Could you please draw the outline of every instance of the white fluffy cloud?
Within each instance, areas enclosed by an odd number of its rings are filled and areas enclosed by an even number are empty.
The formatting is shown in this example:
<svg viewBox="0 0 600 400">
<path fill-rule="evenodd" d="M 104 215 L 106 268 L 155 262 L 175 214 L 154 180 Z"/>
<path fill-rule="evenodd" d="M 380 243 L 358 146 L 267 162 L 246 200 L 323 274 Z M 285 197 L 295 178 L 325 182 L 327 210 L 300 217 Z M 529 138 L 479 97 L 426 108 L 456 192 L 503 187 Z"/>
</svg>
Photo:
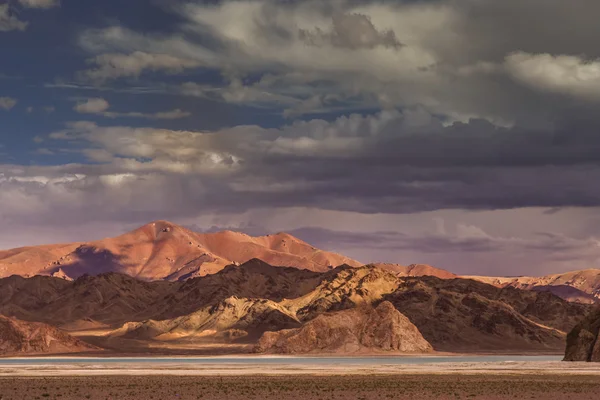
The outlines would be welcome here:
<svg viewBox="0 0 600 400">
<path fill-rule="evenodd" d="M 102 98 L 89 98 L 83 101 L 80 101 L 75 105 L 74 110 L 79 113 L 85 113 L 96 114 L 101 113 L 107 110 L 110 106 L 106 100 Z"/>
<path fill-rule="evenodd" d="M 79 141 L 84 147 L 84 153 L 93 161 L 106 163 L 100 169 L 120 174 L 125 174 L 143 172 L 162 172 L 188 174 L 203 174 L 224 173 L 234 171 L 239 165 L 239 158 L 220 148 L 216 133 L 208 133 L 184 131 L 176 131 L 150 128 L 110 127 L 102 127 L 90 122 L 82 121 L 70 124 L 68 129 L 50 135 L 51 139 L 60 140 Z"/>
<path fill-rule="evenodd" d="M 168 111 L 152 113 L 130 112 L 118 112 L 108 111 L 110 105 L 104 98 L 89 98 L 78 102 L 73 108 L 77 113 L 101 115 L 108 118 L 113 118 L 126 117 L 161 120 L 159 119 L 168 120 L 172 120 L 188 117 L 192 114 L 178 109 Z"/>
<path fill-rule="evenodd" d="M 11 110 L 17 103 L 17 100 L 13 98 L 9 97 L 0 97 L 0 109 L 7 111 Z"/>
<path fill-rule="evenodd" d="M 592 60 L 587 60 L 579 56 L 540 54 L 533 54 L 518 52 L 508 56 L 506 60 L 506 67 L 511 75 L 525 84 L 542 91 L 553 92 L 593 100 L 600 100 L 600 59 Z"/>
<path fill-rule="evenodd" d="M 29 8 L 47 9 L 60 6 L 60 0 L 18 0 L 19 3 L 23 6 Z"/>
</svg>

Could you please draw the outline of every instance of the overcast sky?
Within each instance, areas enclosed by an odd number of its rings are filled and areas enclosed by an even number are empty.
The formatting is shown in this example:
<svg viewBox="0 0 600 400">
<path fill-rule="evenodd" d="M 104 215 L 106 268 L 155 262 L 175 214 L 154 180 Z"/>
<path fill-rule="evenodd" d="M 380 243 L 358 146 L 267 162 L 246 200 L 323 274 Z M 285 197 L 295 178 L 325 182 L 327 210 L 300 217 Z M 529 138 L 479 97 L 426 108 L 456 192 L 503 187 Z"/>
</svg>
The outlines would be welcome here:
<svg viewBox="0 0 600 400">
<path fill-rule="evenodd" d="M 427 263 L 459 273 L 498 275 L 541 274 L 600 267 L 600 29 L 598 0 L 313 0 L 176 1 L 167 0 L 0 0 L 0 248 L 66 241 L 90 240 L 118 234 L 155 219 L 167 219 L 199 230 L 236 229 L 253 235 L 285 230 L 317 246 L 342 253 L 365 262 Z"/>
</svg>

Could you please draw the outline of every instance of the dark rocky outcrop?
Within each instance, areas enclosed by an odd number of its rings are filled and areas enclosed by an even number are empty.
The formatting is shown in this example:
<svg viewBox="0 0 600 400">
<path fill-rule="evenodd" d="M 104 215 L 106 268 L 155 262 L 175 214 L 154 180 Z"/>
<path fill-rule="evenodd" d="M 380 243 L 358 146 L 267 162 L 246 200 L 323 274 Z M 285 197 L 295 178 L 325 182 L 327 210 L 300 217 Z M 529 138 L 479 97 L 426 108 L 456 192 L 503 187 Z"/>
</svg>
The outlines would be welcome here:
<svg viewBox="0 0 600 400">
<path fill-rule="evenodd" d="M 600 332 L 600 308 L 593 311 L 570 332 L 567 337 L 567 345 L 565 353 L 565 361 L 577 361 L 600 362 L 600 342 L 599 338 Z"/>
</svg>

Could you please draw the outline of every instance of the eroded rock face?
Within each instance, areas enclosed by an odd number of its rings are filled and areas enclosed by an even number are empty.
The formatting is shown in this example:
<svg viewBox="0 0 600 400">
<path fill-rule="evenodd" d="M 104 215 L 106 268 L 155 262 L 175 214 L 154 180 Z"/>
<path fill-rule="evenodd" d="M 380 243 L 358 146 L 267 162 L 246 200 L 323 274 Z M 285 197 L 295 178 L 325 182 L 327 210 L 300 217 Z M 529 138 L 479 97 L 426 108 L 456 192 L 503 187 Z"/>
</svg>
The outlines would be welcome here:
<svg viewBox="0 0 600 400">
<path fill-rule="evenodd" d="M 389 301 L 415 324 L 423 335 L 438 351 L 461 352 L 510 350 L 515 352 L 532 351 L 564 351 L 566 334 L 591 310 L 589 305 L 569 303 L 547 292 L 541 293 L 510 288 L 499 288 L 476 281 L 463 279 L 443 280 L 432 277 L 408 278 L 392 293 L 382 298 Z"/>
<path fill-rule="evenodd" d="M 172 319 L 157 321 L 151 320 L 143 322 L 129 322 L 112 332 L 110 336 L 119 336 L 130 339 L 157 339 L 163 341 L 183 339 L 208 339 L 228 342 L 243 338 L 255 340 L 268 330 L 278 330 L 298 327 L 301 323 L 289 311 L 272 301 L 263 299 L 248 299 L 231 297 L 216 305 L 204 307 L 191 314 Z"/>
<path fill-rule="evenodd" d="M 312 292 L 301 298 L 296 299 L 291 306 L 297 311 L 298 319 L 305 322 L 327 312 L 341 311 L 362 305 L 377 304 L 383 296 L 392 292 L 397 288 L 401 280 L 396 275 L 372 266 L 367 266 L 356 268 L 346 265 L 337 268 L 323 275 L 321 284 L 316 287 Z"/>
<path fill-rule="evenodd" d="M 565 355 L 565 361 L 577 361 L 600 362 L 600 308 L 593 312 L 574 328 L 567 336 L 567 345 Z"/>
<path fill-rule="evenodd" d="M 383 302 L 377 308 L 363 307 L 320 315 L 314 319 L 304 324 L 301 328 L 265 333 L 258 342 L 255 351 L 262 353 L 296 354 L 329 352 L 330 353 L 352 353 L 374 351 L 393 351 L 411 353 L 418 353 L 431 352 L 432 348 L 409 319 L 395 309 L 391 303 Z"/>
<path fill-rule="evenodd" d="M 42 323 L 25 322 L 12 318 L 5 317 L 0 315 L 0 355 L 21 354 L 41 354 L 82 352 L 96 349 L 96 348 L 81 341 L 58 329 Z"/>
</svg>

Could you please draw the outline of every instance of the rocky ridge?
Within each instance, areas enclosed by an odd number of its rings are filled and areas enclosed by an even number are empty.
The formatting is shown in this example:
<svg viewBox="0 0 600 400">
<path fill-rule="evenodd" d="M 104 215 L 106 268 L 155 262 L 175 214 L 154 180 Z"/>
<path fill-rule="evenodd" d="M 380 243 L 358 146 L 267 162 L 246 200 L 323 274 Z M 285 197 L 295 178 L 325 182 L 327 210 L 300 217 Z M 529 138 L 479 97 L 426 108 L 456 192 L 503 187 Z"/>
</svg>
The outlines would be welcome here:
<svg viewBox="0 0 600 400">
<path fill-rule="evenodd" d="M 77 339 L 62 331 L 56 328 L 43 323 L 27 322 L 7 317 L 0 315 L 0 355 L 19 355 L 60 354 L 98 350 L 97 348 Z"/>
<path fill-rule="evenodd" d="M 600 362 L 600 309 L 595 309 L 568 334 L 567 341 L 567 345 L 565 353 L 565 361 Z"/>
<path fill-rule="evenodd" d="M 113 272 L 124 274 L 146 281 L 160 280 L 177 281 L 213 274 L 232 264 L 238 265 L 254 258 L 259 258 L 273 265 L 284 266 L 323 272 L 342 264 L 360 266 L 359 262 L 338 254 L 321 250 L 297 238 L 285 233 L 256 237 L 236 232 L 198 233 L 167 221 L 156 221 L 119 236 L 91 242 L 29 247 L 0 251 L 0 278 L 15 275 L 30 277 L 36 275 L 56 276 L 66 279 L 75 279 L 85 274 L 94 275 Z"/>
<path fill-rule="evenodd" d="M 375 308 L 368 306 L 362 306 L 347 310 L 322 314 L 306 323 L 301 328 L 282 330 L 275 332 L 267 332 L 260 338 L 254 352 L 263 353 L 292 354 L 327 353 L 342 354 L 379 351 L 387 352 L 392 351 L 406 353 L 425 353 L 432 352 L 433 348 L 423 337 L 417 328 L 389 302 L 382 302 Z"/>
<path fill-rule="evenodd" d="M 377 308 L 381 303 L 389 302 L 414 325 L 435 350 L 460 352 L 502 351 L 563 352 L 565 335 L 592 309 L 589 305 L 568 302 L 548 292 L 527 291 L 510 287 L 500 288 L 477 281 L 462 279 L 440 279 L 433 276 L 408 277 L 372 266 L 356 267 L 345 265 L 322 273 L 283 267 L 273 267 L 259 260 L 252 260 L 239 266 L 231 265 L 214 274 L 181 282 L 148 282 L 113 273 L 82 277 L 72 282 L 57 278 L 39 276 L 28 279 L 14 276 L 0 280 L 0 313 L 24 320 L 56 324 L 83 335 L 98 335 L 108 340 L 113 337 L 111 346 L 117 350 L 129 342 L 153 347 L 185 342 L 188 347 L 207 343 L 224 344 L 253 344 L 264 332 L 299 329 L 320 317 L 350 310 Z"/>
</svg>

